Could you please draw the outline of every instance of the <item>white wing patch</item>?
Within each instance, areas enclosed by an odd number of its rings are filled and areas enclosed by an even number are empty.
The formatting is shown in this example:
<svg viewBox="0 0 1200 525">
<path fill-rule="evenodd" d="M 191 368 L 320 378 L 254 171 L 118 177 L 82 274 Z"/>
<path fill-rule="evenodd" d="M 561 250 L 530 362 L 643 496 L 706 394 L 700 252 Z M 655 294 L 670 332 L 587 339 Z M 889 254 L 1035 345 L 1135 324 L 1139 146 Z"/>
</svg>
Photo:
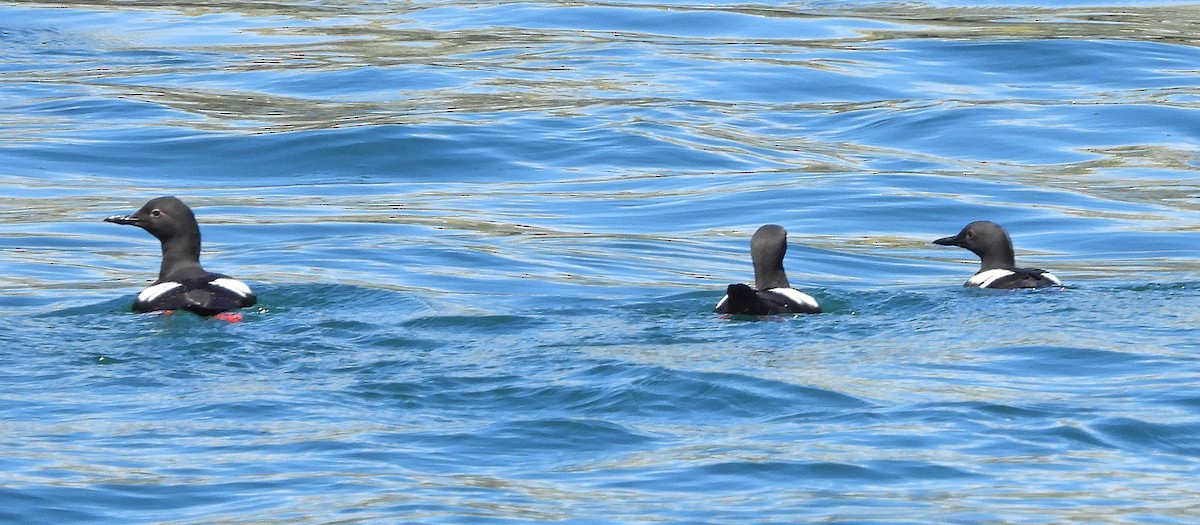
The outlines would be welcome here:
<svg viewBox="0 0 1200 525">
<path fill-rule="evenodd" d="M 1041 275 L 1042 277 L 1052 281 L 1056 284 L 1054 285 L 1062 286 L 1062 282 L 1058 278 L 1052 274 L 1048 272 L 1043 272 Z"/>
<path fill-rule="evenodd" d="M 817 301 L 812 297 L 793 288 L 773 288 L 768 290 L 770 292 L 776 293 L 784 296 L 795 303 L 809 306 L 813 308 L 819 308 Z"/>
<path fill-rule="evenodd" d="M 718 302 L 714 308 L 714 310 L 718 310 L 727 302 L 729 298 L 728 295 L 724 295 Z"/>
<path fill-rule="evenodd" d="M 237 294 L 242 297 L 247 297 L 253 294 L 251 290 L 244 282 L 231 278 L 218 278 L 210 282 L 210 284 L 219 287 Z"/>
<path fill-rule="evenodd" d="M 1012 271 L 1004 269 L 994 269 L 978 273 L 973 276 L 966 282 L 966 286 L 985 288 L 997 280 L 1015 274 Z"/>
<path fill-rule="evenodd" d="M 177 282 L 165 282 L 153 285 L 145 289 L 137 295 L 137 301 L 140 303 L 149 303 L 155 300 L 164 294 L 182 286 L 182 284 Z"/>
</svg>

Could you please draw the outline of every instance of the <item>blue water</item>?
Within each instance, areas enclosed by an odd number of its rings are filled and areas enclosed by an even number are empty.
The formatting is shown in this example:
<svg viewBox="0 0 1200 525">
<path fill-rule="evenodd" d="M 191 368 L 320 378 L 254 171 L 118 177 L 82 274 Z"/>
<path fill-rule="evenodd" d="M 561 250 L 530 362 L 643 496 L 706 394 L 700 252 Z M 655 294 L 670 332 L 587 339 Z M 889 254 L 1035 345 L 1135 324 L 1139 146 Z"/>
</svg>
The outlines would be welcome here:
<svg viewBox="0 0 1200 525">
<path fill-rule="evenodd" d="M 771 4 L 659 2 L 215 2 L 0 2 L 0 474 L 0 523 L 81 523 L 1196 523 L 1200 504 L 1200 8 L 1176 2 L 800 2 Z M 167 193 L 184 198 L 202 221 L 205 266 L 249 282 L 261 300 L 240 322 L 130 313 L 132 299 L 158 273 L 158 243 L 145 232 L 99 221 Z M 790 281 L 819 299 L 828 313 L 756 321 L 722 319 L 710 311 L 728 283 L 750 281 L 749 235 L 765 222 L 788 228 Z M 994 293 L 960 287 L 979 265 L 968 251 L 929 244 L 980 218 L 1007 226 L 1023 265 L 1050 269 L 1069 285 L 1066 291 Z"/>
</svg>

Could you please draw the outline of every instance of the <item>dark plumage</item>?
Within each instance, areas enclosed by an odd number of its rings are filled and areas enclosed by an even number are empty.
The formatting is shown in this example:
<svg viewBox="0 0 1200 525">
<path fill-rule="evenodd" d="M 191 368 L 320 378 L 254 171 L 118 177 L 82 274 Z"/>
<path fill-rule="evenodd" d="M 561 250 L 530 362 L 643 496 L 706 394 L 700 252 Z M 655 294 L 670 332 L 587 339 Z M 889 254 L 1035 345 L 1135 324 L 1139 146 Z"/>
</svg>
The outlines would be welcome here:
<svg viewBox="0 0 1200 525">
<path fill-rule="evenodd" d="M 765 315 L 785 313 L 820 313 L 821 309 L 815 299 L 791 287 L 787 279 L 783 266 L 783 261 L 787 247 L 786 230 L 781 226 L 769 224 L 759 228 L 751 238 L 751 253 L 755 274 L 755 282 L 757 290 L 745 284 L 732 284 L 727 287 L 727 293 L 717 304 L 714 311 L 718 313 L 741 315 Z"/>
<path fill-rule="evenodd" d="M 256 297 L 247 285 L 231 277 L 206 271 L 200 265 L 201 238 L 197 222 L 190 208 L 177 198 L 168 196 L 153 199 L 132 215 L 118 215 L 105 218 L 106 222 L 137 226 L 146 230 L 160 240 L 162 248 L 162 259 L 158 280 L 139 294 L 133 306 L 134 311 L 143 312 L 184 309 L 206 316 L 250 306 L 256 304 Z"/>
<path fill-rule="evenodd" d="M 1039 288 L 1062 285 L 1059 279 L 1045 270 L 1016 267 L 1011 239 L 1005 229 L 999 225 L 988 221 L 976 221 L 965 226 L 957 235 L 938 239 L 932 242 L 939 245 L 963 247 L 979 256 L 981 260 L 981 269 L 963 285 L 963 286 L 996 289 Z"/>
</svg>

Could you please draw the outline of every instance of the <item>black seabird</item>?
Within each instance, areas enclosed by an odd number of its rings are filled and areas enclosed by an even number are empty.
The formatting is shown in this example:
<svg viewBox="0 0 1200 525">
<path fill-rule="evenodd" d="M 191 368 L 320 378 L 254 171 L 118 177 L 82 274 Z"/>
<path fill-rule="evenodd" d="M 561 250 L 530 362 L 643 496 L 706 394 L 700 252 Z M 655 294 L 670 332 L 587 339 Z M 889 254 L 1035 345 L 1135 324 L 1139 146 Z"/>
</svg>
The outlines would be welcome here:
<svg viewBox="0 0 1200 525">
<path fill-rule="evenodd" d="M 938 239 L 934 243 L 940 245 L 961 247 L 969 250 L 981 258 L 981 269 L 966 282 L 963 286 L 995 289 L 1039 288 L 1063 285 L 1055 275 L 1041 269 L 1021 268 L 1016 267 L 1011 239 L 1005 229 L 999 225 L 988 221 L 976 221 L 965 226 L 957 235 Z"/>
<path fill-rule="evenodd" d="M 727 294 L 716 304 L 715 313 L 741 315 L 766 315 L 786 313 L 820 313 L 821 309 L 814 298 L 791 287 L 787 279 L 783 266 L 783 261 L 787 246 L 787 234 L 785 229 L 779 225 L 768 224 L 759 228 L 751 238 L 751 253 L 755 274 L 755 283 L 757 290 L 745 284 L 732 284 L 727 287 Z"/>
<path fill-rule="evenodd" d="M 240 281 L 227 276 L 206 271 L 200 265 L 201 238 L 198 225 L 191 209 L 173 195 L 151 199 L 138 211 L 130 215 L 118 215 L 107 217 L 103 221 L 119 224 L 134 225 L 144 229 L 160 240 L 162 248 L 162 260 L 158 280 L 139 294 L 133 306 L 133 311 L 142 312 L 183 309 L 207 316 L 254 305 L 257 299 L 248 286 Z"/>
</svg>

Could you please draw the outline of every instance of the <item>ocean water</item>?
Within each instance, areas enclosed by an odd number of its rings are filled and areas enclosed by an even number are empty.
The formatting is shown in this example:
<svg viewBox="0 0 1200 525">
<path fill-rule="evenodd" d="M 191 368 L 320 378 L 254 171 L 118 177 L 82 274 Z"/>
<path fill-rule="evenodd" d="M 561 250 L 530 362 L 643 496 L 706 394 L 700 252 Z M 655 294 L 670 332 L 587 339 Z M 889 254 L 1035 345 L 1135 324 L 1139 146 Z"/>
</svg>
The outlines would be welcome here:
<svg viewBox="0 0 1200 525">
<path fill-rule="evenodd" d="M 246 524 L 451 523 L 1197 523 L 1200 504 L 1200 7 L 1179 2 L 500 2 L 496 1 L 6 2 L 0 7 L 0 523 Z M 202 221 L 205 266 L 249 282 L 261 300 L 240 322 L 130 312 L 133 297 L 156 278 L 160 246 L 142 230 L 100 222 L 161 195 L 178 195 Z M 753 281 L 748 237 L 765 222 L 789 229 L 787 268 L 793 285 L 820 299 L 826 314 L 724 320 L 710 311 L 728 283 Z M 1013 236 L 1019 264 L 1050 269 L 1069 285 L 1058 291 L 987 292 L 960 287 L 979 265 L 970 252 L 930 244 L 979 218 L 1004 224 Z"/>
</svg>

